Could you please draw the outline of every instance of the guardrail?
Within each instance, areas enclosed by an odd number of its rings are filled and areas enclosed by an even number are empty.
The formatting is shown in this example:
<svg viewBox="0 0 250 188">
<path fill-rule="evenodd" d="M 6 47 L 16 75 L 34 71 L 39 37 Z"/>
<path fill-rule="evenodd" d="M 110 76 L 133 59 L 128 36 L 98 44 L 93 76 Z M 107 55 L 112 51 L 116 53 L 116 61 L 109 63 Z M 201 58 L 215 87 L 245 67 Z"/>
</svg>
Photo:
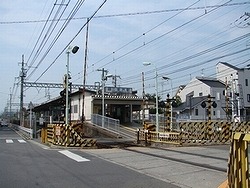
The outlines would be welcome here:
<svg viewBox="0 0 250 188">
<path fill-rule="evenodd" d="M 117 119 L 115 119 L 108 117 L 97 114 L 92 114 L 91 117 L 91 122 L 96 125 L 105 129 L 111 130 L 118 133 L 120 132 L 120 121 Z M 104 117 L 104 127 L 102 127 L 102 123 Z"/>
<path fill-rule="evenodd" d="M 14 129 L 18 131 L 20 131 L 21 135 L 27 139 L 31 139 L 32 137 L 33 131 L 34 130 L 29 128 L 23 127 L 15 124 L 11 124 L 10 122 L 9 126 Z"/>
<path fill-rule="evenodd" d="M 32 134 L 33 133 L 33 129 L 28 128 L 20 126 L 15 124 L 11 124 L 12 127 L 18 130 L 21 130 L 27 133 Z"/>
</svg>

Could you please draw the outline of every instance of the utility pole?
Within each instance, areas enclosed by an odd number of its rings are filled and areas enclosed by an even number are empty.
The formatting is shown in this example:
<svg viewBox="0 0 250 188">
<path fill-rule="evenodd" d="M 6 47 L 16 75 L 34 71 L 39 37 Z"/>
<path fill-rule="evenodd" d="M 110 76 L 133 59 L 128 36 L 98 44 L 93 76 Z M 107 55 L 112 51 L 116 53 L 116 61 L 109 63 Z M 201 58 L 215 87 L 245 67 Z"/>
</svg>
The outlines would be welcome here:
<svg viewBox="0 0 250 188">
<path fill-rule="evenodd" d="M 82 107 L 82 117 L 81 119 L 83 124 L 85 120 L 84 108 L 85 110 L 85 93 L 86 77 L 87 61 L 88 44 L 88 38 L 89 22 L 89 18 L 87 18 L 87 23 L 86 32 L 85 51 L 84 65 L 83 74 L 83 92 L 82 90 L 83 94 Z"/>
<path fill-rule="evenodd" d="M 229 103 L 228 90 L 229 86 L 228 85 L 227 77 L 225 78 L 226 80 L 225 81 L 226 87 L 225 91 L 225 95 L 226 109 L 226 116 L 228 122 L 230 118 L 229 117 Z"/>
<path fill-rule="evenodd" d="M 169 131 L 172 131 L 171 120 L 171 101 L 170 96 L 171 95 L 167 94 L 166 105 L 166 127 L 165 125 L 164 130 L 165 132 Z"/>
<path fill-rule="evenodd" d="M 12 108 L 11 110 L 12 102 L 12 98 L 11 87 L 10 89 L 10 93 L 9 106 L 9 123 L 11 123 L 11 114 Z"/>
<path fill-rule="evenodd" d="M 145 81 L 144 76 L 144 72 L 142 72 L 142 88 L 143 86 L 142 91 L 142 96 L 143 98 L 142 109 L 143 107 L 142 112 L 142 124 L 144 128 L 145 118 L 145 88 L 144 79 Z"/>
<path fill-rule="evenodd" d="M 106 70 L 103 68 L 101 69 L 96 70 L 98 71 L 102 71 L 102 80 L 101 78 L 102 82 L 102 125 L 103 129 L 105 125 L 104 119 L 105 115 L 105 91 L 104 93 L 105 87 L 105 82 L 107 79 L 107 78 L 112 76 L 113 75 L 108 76 L 108 74 L 107 76 L 108 70 Z"/>
<path fill-rule="evenodd" d="M 24 67 L 24 55 L 22 55 L 21 70 L 20 76 L 21 80 L 21 84 L 20 99 L 20 125 L 23 126 L 24 126 L 24 118 L 23 103 L 23 99 L 24 97 L 23 92 L 24 92 L 23 90 L 24 80 L 26 76 L 26 75 Z"/>
<path fill-rule="evenodd" d="M 114 87 L 117 87 L 117 78 L 121 78 L 121 77 L 117 75 L 113 75 L 115 76 L 112 76 Z"/>
</svg>

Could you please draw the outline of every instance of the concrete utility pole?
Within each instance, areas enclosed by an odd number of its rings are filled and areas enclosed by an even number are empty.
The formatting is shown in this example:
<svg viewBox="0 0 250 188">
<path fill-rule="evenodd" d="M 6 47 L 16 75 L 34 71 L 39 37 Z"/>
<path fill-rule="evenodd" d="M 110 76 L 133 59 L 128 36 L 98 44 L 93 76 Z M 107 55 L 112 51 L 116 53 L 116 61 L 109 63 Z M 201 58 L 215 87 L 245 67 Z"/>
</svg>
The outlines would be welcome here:
<svg viewBox="0 0 250 188">
<path fill-rule="evenodd" d="M 20 125 L 23 126 L 24 126 L 24 118 L 23 103 L 23 99 L 24 97 L 23 92 L 24 92 L 23 90 L 24 80 L 26 76 L 26 73 L 24 67 L 24 55 L 22 55 L 21 70 L 20 76 L 21 80 L 21 85 L 20 89 L 21 87 L 20 96 Z"/>
<path fill-rule="evenodd" d="M 85 104 L 85 93 L 86 81 L 86 77 L 87 61 L 87 57 L 88 53 L 87 55 L 88 49 L 88 38 L 89 22 L 89 18 L 87 18 L 87 26 L 86 31 L 85 52 L 84 62 L 83 75 L 83 92 L 82 90 L 83 94 L 82 109 L 82 119 L 81 117 L 82 123 L 85 121 L 85 115 L 84 111 L 85 107 L 84 108 Z"/>
<path fill-rule="evenodd" d="M 226 85 L 225 90 L 225 96 L 226 110 L 226 117 L 229 122 L 230 117 L 229 119 L 229 103 L 228 88 L 229 88 L 227 78 L 226 76 L 225 81 L 225 87 Z"/>
<path fill-rule="evenodd" d="M 9 106 L 9 123 L 11 123 L 11 114 L 12 108 L 11 110 L 12 102 L 12 98 L 11 87 L 10 89 L 10 93 Z"/>
<path fill-rule="evenodd" d="M 102 83 L 102 127 L 104 127 L 105 123 L 104 124 L 105 110 L 105 90 L 104 92 L 105 88 L 105 83 L 107 79 L 108 78 L 113 76 L 111 75 L 107 75 L 108 71 L 109 70 L 105 70 L 104 68 L 96 70 L 98 71 L 102 71 L 102 79 L 101 77 Z"/>
<path fill-rule="evenodd" d="M 105 77 L 108 71 L 103 68 L 102 69 L 98 69 L 98 71 L 102 71 L 102 79 L 101 77 L 102 83 L 102 127 L 104 127 L 104 123 L 105 109 L 105 104 L 104 99 L 105 95 L 104 97 L 105 82 Z"/>
<path fill-rule="evenodd" d="M 117 78 L 120 78 L 121 80 L 121 77 L 117 75 L 113 75 L 115 76 L 112 76 L 113 81 L 112 82 L 115 88 L 116 86 L 117 88 Z"/>
<path fill-rule="evenodd" d="M 144 76 L 144 72 L 142 72 L 142 88 L 143 86 L 142 91 L 142 96 L 143 98 L 142 109 L 143 107 L 142 112 L 142 124 L 144 128 L 145 116 L 145 86 L 144 81 L 145 83 L 144 79 L 145 81 Z"/>
</svg>

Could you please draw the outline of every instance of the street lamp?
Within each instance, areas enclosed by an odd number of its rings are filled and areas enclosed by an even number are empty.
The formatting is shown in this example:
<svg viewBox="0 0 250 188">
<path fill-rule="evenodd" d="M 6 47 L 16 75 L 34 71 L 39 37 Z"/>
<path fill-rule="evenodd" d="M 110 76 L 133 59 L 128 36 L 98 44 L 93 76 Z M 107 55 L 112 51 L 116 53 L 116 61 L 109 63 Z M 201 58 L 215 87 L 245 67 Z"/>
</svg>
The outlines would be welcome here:
<svg viewBox="0 0 250 188">
<path fill-rule="evenodd" d="M 171 114 L 170 117 L 171 115 L 170 119 L 171 117 L 170 122 L 170 130 L 172 131 L 173 117 L 173 113 L 172 100 L 171 101 L 171 108 L 170 106 L 171 110 Z M 173 92 L 172 79 L 171 79 L 168 77 L 162 76 L 162 79 L 166 80 L 170 80 L 171 84 L 171 98 L 173 98 Z"/>
<path fill-rule="evenodd" d="M 156 100 L 156 131 L 158 134 L 159 130 L 159 118 L 158 103 L 158 79 L 157 81 L 158 77 L 157 68 L 155 64 L 154 63 L 155 69 L 155 84 Z M 145 66 L 148 66 L 152 64 L 151 62 L 143 62 L 144 67 Z"/>
<path fill-rule="evenodd" d="M 69 116 L 69 90 L 68 92 L 69 88 L 69 54 L 72 52 L 74 54 L 78 51 L 79 47 L 77 46 L 71 47 L 73 46 L 69 46 L 66 52 L 67 56 L 66 74 L 66 101 L 65 116 L 65 122 L 66 126 L 68 126 Z"/>
</svg>

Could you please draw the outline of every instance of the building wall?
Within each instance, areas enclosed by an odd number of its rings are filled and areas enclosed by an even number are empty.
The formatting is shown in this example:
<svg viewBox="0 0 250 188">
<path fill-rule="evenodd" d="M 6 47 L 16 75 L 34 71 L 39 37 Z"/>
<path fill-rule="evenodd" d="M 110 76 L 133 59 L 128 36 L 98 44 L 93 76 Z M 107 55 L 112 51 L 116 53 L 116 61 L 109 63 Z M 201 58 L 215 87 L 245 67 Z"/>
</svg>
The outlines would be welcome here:
<svg viewBox="0 0 250 188">
<path fill-rule="evenodd" d="M 224 109 L 226 104 L 225 97 L 223 93 L 225 89 L 226 88 L 223 88 L 211 87 L 205 84 L 196 78 L 193 78 L 190 82 L 180 93 L 180 95 L 182 102 L 189 102 L 190 98 L 186 95 L 192 93 L 192 97 L 198 97 L 211 95 L 209 96 L 213 97 L 212 101 L 216 102 L 217 106 L 216 109 L 212 107 L 211 118 L 214 119 L 226 119 L 226 114 Z M 193 108 L 191 114 L 191 119 L 194 120 L 205 120 L 208 118 L 206 109 L 202 108 L 200 104 L 199 104 Z M 190 119 L 190 112 L 186 113 L 188 114 L 184 114 L 185 117 L 189 117 Z"/>
<path fill-rule="evenodd" d="M 242 104 L 245 108 L 250 108 L 250 70 L 249 68 L 239 69 L 234 69 L 222 63 L 218 63 L 216 67 L 217 77 L 217 79 L 221 79 L 225 84 L 227 80 L 227 82 L 230 88 L 230 91 L 235 91 L 235 93 L 238 93 L 243 97 Z"/>
<path fill-rule="evenodd" d="M 242 89 L 239 88 L 239 92 L 242 92 L 243 101 L 242 101 L 244 105 L 244 107 L 249 108 L 250 108 L 250 69 L 244 69 L 238 72 L 238 82 L 240 85 L 240 86 Z"/>
<path fill-rule="evenodd" d="M 218 63 L 216 67 L 216 75 L 217 79 L 218 79 L 224 82 L 225 84 L 227 80 L 227 82 L 228 82 L 233 79 L 236 79 L 237 77 L 237 70 L 234 69 L 225 65 L 222 63 Z"/>
<path fill-rule="evenodd" d="M 78 121 L 76 120 L 81 120 L 82 112 L 82 106 L 83 96 L 80 92 L 80 94 L 72 96 L 71 99 L 71 120 Z M 93 112 L 92 105 L 92 94 L 88 92 L 86 92 L 85 95 L 85 102 L 84 106 L 85 106 L 84 110 L 85 120 L 90 120 L 91 118 L 92 110 Z"/>
<path fill-rule="evenodd" d="M 179 94 L 180 97 L 182 102 L 186 102 L 187 98 L 187 95 L 192 92 L 193 92 L 193 97 L 206 96 L 209 94 L 210 94 L 210 87 L 204 84 L 196 78 L 193 78 Z"/>
</svg>

